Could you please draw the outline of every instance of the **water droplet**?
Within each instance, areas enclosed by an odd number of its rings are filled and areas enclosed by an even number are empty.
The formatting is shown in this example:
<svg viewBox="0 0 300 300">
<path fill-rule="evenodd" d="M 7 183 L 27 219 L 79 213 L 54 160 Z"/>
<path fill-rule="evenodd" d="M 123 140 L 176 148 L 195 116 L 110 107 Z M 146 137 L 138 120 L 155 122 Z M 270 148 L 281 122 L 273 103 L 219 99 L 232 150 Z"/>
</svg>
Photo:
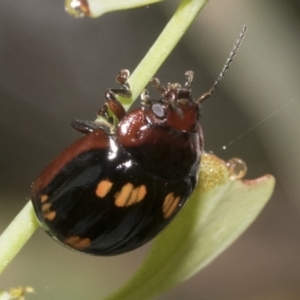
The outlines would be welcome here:
<svg viewBox="0 0 300 300">
<path fill-rule="evenodd" d="M 230 179 L 234 180 L 243 178 L 246 175 L 247 171 L 247 167 L 246 163 L 242 160 L 238 158 L 233 158 L 226 162 L 226 164 L 228 169 L 230 173 Z"/>
<path fill-rule="evenodd" d="M 224 150 L 228 149 L 227 148 L 225 145 L 221 148 Z"/>
<path fill-rule="evenodd" d="M 81 17 L 89 16 L 90 14 L 88 2 L 87 0 L 65 0 L 65 9 L 68 14 L 76 18 L 83 18 Z"/>
</svg>

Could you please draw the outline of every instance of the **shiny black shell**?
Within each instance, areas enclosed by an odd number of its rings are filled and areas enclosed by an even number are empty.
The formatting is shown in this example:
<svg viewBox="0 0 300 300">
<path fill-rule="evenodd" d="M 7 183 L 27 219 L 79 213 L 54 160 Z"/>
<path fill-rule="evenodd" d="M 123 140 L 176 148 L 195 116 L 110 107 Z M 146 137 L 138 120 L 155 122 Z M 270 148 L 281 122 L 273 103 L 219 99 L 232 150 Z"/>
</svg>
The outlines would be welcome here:
<svg viewBox="0 0 300 300">
<path fill-rule="evenodd" d="M 120 121 L 114 134 L 102 128 L 94 127 L 84 136 L 61 153 L 40 175 L 32 187 L 32 201 L 39 222 L 49 235 L 67 247 L 89 254 L 106 256 L 124 253 L 139 247 L 155 237 L 175 216 L 183 206 L 193 191 L 197 182 L 203 142 L 202 132 L 199 123 L 199 105 L 191 98 L 190 89 L 176 86 L 169 87 L 159 100 L 150 101 L 143 107 L 120 117 Z M 171 105 L 169 100 L 170 96 L 176 100 L 186 98 L 187 102 L 181 101 L 175 108 L 173 99 Z M 178 121 L 182 124 L 177 126 Z"/>
</svg>

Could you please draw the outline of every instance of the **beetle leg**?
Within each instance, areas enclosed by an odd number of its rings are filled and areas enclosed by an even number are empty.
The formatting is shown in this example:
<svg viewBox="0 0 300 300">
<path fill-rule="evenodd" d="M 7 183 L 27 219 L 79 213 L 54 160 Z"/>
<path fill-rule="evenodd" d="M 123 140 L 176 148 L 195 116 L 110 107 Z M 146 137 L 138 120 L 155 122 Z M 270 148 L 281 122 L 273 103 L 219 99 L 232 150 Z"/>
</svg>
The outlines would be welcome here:
<svg viewBox="0 0 300 300">
<path fill-rule="evenodd" d="M 71 123 L 71 126 L 78 131 L 84 134 L 87 134 L 100 129 L 104 130 L 108 135 L 110 135 L 114 134 L 115 130 L 114 126 L 108 123 L 88 121 L 78 120 L 74 119 Z"/>
<path fill-rule="evenodd" d="M 103 106 L 101 106 L 97 113 L 98 116 L 102 117 L 108 121 L 109 123 L 113 124 L 113 120 L 111 116 L 109 116 L 108 109 L 109 108 L 116 117 L 119 120 L 123 118 L 125 116 L 126 112 L 123 106 L 120 102 L 116 97 L 116 95 L 119 95 L 125 98 L 130 98 L 131 96 L 131 92 L 130 90 L 118 89 L 110 89 L 106 91 L 104 95 L 106 102 Z"/>
<path fill-rule="evenodd" d="M 147 89 L 145 88 L 141 94 L 140 96 L 141 100 L 141 104 L 144 106 L 149 106 L 151 103 L 151 101 L 149 93 Z"/>
<path fill-rule="evenodd" d="M 164 93 L 166 90 L 166 88 L 161 84 L 159 79 L 157 78 L 152 78 L 150 82 L 151 82 L 154 88 L 156 88 L 159 92 Z"/>
<path fill-rule="evenodd" d="M 105 92 L 105 96 L 106 98 L 106 93 L 109 92 L 114 95 L 116 99 L 116 95 L 120 96 L 124 98 L 130 98 L 132 95 L 131 91 L 129 90 L 131 89 L 110 89 Z M 108 100 L 107 97 L 106 100 Z M 118 99 L 117 101 L 119 102 Z M 121 103 L 120 105 L 122 105 Z"/>
<path fill-rule="evenodd" d="M 113 124 L 113 119 L 110 115 L 109 117 L 108 108 L 108 106 L 106 102 L 103 106 L 101 106 L 97 113 L 97 116 L 100 117 L 101 117 L 106 120 L 111 124 Z"/>
<path fill-rule="evenodd" d="M 108 121 L 109 123 L 113 124 L 114 122 L 113 118 L 109 115 L 108 108 L 109 108 L 114 115 L 118 120 L 120 120 L 125 116 L 126 112 L 122 104 L 117 98 L 117 96 L 119 96 L 125 98 L 131 98 L 132 94 L 131 92 L 129 83 L 127 81 L 130 75 L 130 74 L 129 70 L 125 69 L 121 69 L 118 74 L 116 78 L 116 81 L 122 85 L 124 87 L 121 89 L 108 89 L 104 94 L 104 95 L 106 102 L 98 111 L 98 116 L 102 117 Z"/>
<path fill-rule="evenodd" d="M 184 86 L 187 88 L 190 88 L 191 86 L 192 80 L 193 82 L 194 72 L 190 70 L 185 72 L 185 77 L 186 75 L 187 80 Z"/>
<path fill-rule="evenodd" d="M 119 72 L 119 73 L 116 78 L 116 81 L 122 85 L 126 87 L 127 81 L 130 75 L 130 71 L 127 69 L 121 69 Z"/>
<path fill-rule="evenodd" d="M 131 93 L 130 90 L 116 89 L 110 89 L 106 91 L 104 95 L 106 102 L 106 104 L 119 121 L 120 120 L 125 116 L 126 112 L 123 106 L 117 98 L 116 95 L 120 95 L 120 96 L 128 98 L 131 97 Z"/>
</svg>

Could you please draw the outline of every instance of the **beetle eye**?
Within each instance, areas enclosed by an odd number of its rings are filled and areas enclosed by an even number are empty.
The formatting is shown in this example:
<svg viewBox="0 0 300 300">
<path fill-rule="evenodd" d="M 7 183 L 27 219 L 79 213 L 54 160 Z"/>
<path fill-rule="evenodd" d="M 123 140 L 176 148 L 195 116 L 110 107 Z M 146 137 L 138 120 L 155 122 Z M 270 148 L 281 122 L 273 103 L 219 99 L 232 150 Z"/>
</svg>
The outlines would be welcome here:
<svg viewBox="0 0 300 300">
<path fill-rule="evenodd" d="M 152 104 L 151 110 L 152 108 L 152 111 L 156 117 L 161 118 L 163 118 L 165 116 L 163 106 L 157 103 L 153 105 Z"/>
</svg>

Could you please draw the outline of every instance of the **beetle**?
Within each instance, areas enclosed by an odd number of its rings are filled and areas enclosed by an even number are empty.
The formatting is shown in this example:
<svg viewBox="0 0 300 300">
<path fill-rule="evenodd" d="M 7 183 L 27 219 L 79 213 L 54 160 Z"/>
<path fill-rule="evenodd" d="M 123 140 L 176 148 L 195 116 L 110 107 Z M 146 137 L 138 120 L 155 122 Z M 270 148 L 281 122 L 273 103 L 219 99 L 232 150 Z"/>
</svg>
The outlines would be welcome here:
<svg viewBox="0 0 300 300">
<path fill-rule="evenodd" d="M 152 99 L 146 89 L 141 95 L 142 103 L 141 107 L 127 113 L 116 96 L 131 97 L 131 92 L 128 82 L 129 70 L 121 70 L 117 79 L 123 88 L 107 90 L 104 95 L 106 102 L 98 111 L 101 121 L 87 121 L 73 120 L 72 126 L 85 135 L 66 149 L 42 172 L 32 186 L 32 202 L 38 219 L 41 225 L 50 236 L 65 246 L 84 253 L 107 256 L 121 254 L 137 248 L 148 242 L 170 223 L 184 205 L 196 186 L 203 147 L 203 135 L 199 121 L 202 102 L 211 95 L 222 78 L 237 51 L 246 30 L 245 26 L 226 64 L 212 88 L 195 101 L 191 95 L 191 86 L 194 72 L 190 71 L 185 72 L 187 80 L 183 86 L 178 83 L 169 83 L 165 88 L 156 77 L 152 79 L 152 84 L 160 93 L 160 98 Z M 118 125 L 114 125 L 114 118 L 118 119 Z"/>
</svg>

